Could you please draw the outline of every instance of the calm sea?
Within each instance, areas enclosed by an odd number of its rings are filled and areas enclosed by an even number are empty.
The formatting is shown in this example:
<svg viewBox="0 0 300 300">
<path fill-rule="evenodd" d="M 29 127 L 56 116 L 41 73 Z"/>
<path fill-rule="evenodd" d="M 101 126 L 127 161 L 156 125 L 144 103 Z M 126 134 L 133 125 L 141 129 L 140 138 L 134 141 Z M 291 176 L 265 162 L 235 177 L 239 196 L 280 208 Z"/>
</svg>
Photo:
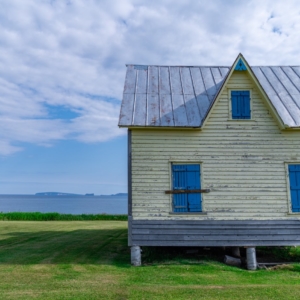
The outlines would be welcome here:
<svg viewBox="0 0 300 300">
<path fill-rule="evenodd" d="M 0 195 L 0 212 L 54 212 L 70 214 L 103 214 L 101 213 L 110 214 L 127 214 L 127 197 L 121 196 L 46 196 L 24 195 Z"/>
</svg>

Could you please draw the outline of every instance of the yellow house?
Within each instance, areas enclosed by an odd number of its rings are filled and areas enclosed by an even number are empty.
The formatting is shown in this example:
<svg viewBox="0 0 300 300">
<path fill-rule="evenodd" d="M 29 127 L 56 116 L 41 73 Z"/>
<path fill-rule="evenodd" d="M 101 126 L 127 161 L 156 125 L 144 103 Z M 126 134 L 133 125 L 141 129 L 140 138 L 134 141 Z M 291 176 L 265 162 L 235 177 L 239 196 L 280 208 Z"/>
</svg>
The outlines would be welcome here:
<svg viewBox="0 0 300 300">
<path fill-rule="evenodd" d="M 261 67 L 250 67 L 244 57 L 240 54 L 231 67 L 155 66 L 128 65 L 119 122 L 119 127 L 128 127 L 128 136 L 129 244 L 132 248 L 132 262 L 137 265 L 141 246 L 226 246 L 243 247 L 300 245 L 300 67 L 289 66 Z"/>
</svg>

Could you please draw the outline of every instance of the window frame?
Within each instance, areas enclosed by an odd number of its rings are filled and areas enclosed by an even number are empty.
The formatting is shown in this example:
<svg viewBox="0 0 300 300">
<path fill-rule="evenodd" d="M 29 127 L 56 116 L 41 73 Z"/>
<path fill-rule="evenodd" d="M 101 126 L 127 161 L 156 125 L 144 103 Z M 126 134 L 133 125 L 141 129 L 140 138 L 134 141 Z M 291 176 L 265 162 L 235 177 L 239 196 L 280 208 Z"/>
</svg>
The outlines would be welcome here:
<svg viewBox="0 0 300 300">
<path fill-rule="evenodd" d="M 298 161 L 286 161 L 285 163 L 284 161 L 285 167 L 286 179 L 287 197 L 288 215 L 300 215 L 300 212 L 293 212 L 292 207 L 292 200 L 290 188 L 290 180 L 289 165 L 300 165 L 300 162 Z"/>
<path fill-rule="evenodd" d="M 192 161 L 194 160 L 169 160 L 169 186 L 171 191 L 173 188 L 173 178 L 172 165 L 176 164 L 179 165 L 199 165 L 200 169 L 200 186 L 202 190 L 204 185 L 203 172 L 203 162 L 198 160 Z M 189 211 L 183 212 L 174 212 L 173 201 L 173 194 L 169 194 L 169 214 L 172 215 L 208 215 L 205 211 L 205 204 L 204 197 L 205 193 L 200 193 L 201 199 L 201 206 L 202 210 L 198 212 L 187 212 Z"/>
<path fill-rule="evenodd" d="M 232 88 L 228 89 L 228 97 L 229 101 L 228 110 L 228 120 L 238 122 L 245 122 L 254 121 L 253 114 L 253 106 L 252 93 L 252 89 L 250 88 L 245 87 L 243 88 Z M 232 102 L 231 93 L 234 91 L 249 91 L 250 97 L 250 119 L 233 119 L 232 116 Z"/>
</svg>

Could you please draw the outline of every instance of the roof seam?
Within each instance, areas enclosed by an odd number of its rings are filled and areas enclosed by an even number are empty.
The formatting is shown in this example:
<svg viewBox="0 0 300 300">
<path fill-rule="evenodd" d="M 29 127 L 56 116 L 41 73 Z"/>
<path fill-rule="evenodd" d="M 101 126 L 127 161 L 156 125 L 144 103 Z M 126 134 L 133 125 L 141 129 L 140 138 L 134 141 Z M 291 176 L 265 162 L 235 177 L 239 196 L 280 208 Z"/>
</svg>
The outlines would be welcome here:
<svg viewBox="0 0 300 300">
<path fill-rule="evenodd" d="M 292 70 L 296 75 L 300 80 L 300 77 L 297 72 L 293 69 L 295 66 L 294 67 L 292 66 L 290 67 Z"/>
<path fill-rule="evenodd" d="M 287 74 L 283 69 L 284 68 L 280 67 L 283 73 L 285 74 L 292 84 L 298 91 L 300 94 L 300 92 L 299 88 L 298 88 Z M 291 67 L 290 67 L 296 75 L 298 77 L 299 77 Z"/>
<path fill-rule="evenodd" d="M 212 71 L 212 68 L 209 68 L 210 72 L 214 82 L 215 87 L 216 86 L 216 82 Z"/>
<path fill-rule="evenodd" d="M 191 71 L 190 67 L 189 70 L 189 71 L 191 78 L 192 85 L 194 93 L 196 104 L 198 108 L 200 119 L 201 119 L 200 122 L 199 126 L 201 126 L 202 119 L 202 115 L 200 109 L 197 99 L 196 93 L 195 89 L 194 82 Z"/>
<path fill-rule="evenodd" d="M 136 93 L 137 89 L 138 75 L 138 71 L 137 69 L 136 74 L 135 86 L 134 93 L 134 98 L 133 105 L 132 120 L 132 126 L 134 123 L 135 110 L 136 102 Z"/>
<path fill-rule="evenodd" d="M 211 75 L 213 79 L 215 90 L 216 92 L 213 99 L 212 98 L 212 102 L 213 104 L 217 96 L 218 92 L 217 88 L 215 87 L 217 86 L 216 81 L 213 74 L 212 69 L 213 68 L 209 68 L 210 70 Z"/>
<path fill-rule="evenodd" d="M 158 110 L 159 119 L 158 121 L 160 126 L 161 122 L 161 118 L 160 103 L 160 67 L 158 67 Z"/>
<path fill-rule="evenodd" d="M 181 84 L 182 94 L 183 101 L 185 109 L 186 117 L 189 124 L 190 122 L 188 116 L 187 109 L 185 101 L 185 96 L 183 84 L 182 80 L 182 76 L 181 67 L 179 67 L 179 75 Z"/>
<path fill-rule="evenodd" d="M 202 71 L 200 66 L 199 68 L 200 73 L 202 80 L 203 84 L 205 89 L 206 95 L 209 101 L 210 101 L 209 96 L 207 90 L 207 89 L 203 76 Z"/>
<path fill-rule="evenodd" d="M 270 68 L 274 75 L 278 80 L 286 91 L 291 98 L 294 103 L 298 108 L 299 110 L 300 108 L 296 102 L 295 102 L 293 97 L 292 96 L 289 91 L 278 77 L 277 75 L 272 68 L 272 67 Z M 288 77 L 287 77 L 288 79 L 290 78 Z M 279 68 L 281 68 L 280 66 Z"/>
<path fill-rule="evenodd" d="M 275 92 L 277 96 L 280 100 L 283 105 L 289 114 L 290 116 L 293 120 L 296 125 L 297 123 L 293 116 L 290 114 L 288 109 L 287 108 L 287 107 L 284 102 L 282 102 L 280 97 L 279 96 L 279 95 L 275 89 L 274 88 L 270 81 L 267 77 L 263 71 L 261 67 L 259 67 L 262 73 L 266 79 L 269 84 Z"/>
<path fill-rule="evenodd" d="M 175 122 L 174 113 L 174 107 L 173 102 L 172 89 L 171 76 L 170 67 L 168 67 L 169 76 L 170 92 L 170 97 L 172 109 L 172 113 L 174 126 L 176 126 Z"/>
<path fill-rule="evenodd" d="M 147 74 L 146 89 L 146 116 L 145 125 L 148 125 L 148 97 L 149 81 L 149 66 L 147 66 Z"/>
</svg>

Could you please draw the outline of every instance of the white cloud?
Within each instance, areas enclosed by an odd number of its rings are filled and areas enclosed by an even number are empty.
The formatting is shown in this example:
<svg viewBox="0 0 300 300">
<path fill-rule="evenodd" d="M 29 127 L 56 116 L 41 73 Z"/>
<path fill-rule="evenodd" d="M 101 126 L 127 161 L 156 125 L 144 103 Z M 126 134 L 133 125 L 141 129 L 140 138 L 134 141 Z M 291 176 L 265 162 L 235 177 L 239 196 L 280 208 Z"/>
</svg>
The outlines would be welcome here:
<svg viewBox="0 0 300 300">
<path fill-rule="evenodd" d="M 22 149 L 21 147 L 12 146 L 9 141 L 5 140 L 2 138 L 0 141 L 0 154 L 3 155 L 7 155 L 12 154 L 23 150 Z"/>
<path fill-rule="evenodd" d="M 90 0 L 1 0 L 0 8 L 0 154 L 7 154 L 22 150 L 16 146 L 19 142 L 27 142 L 42 145 L 49 145 L 60 139 L 76 139 L 83 142 L 101 142 L 125 133 L 117 128 L 119 104 L 122 94 L 126 63 L 194 65 L 231 65 L 238 53 L 242 52 L 250 64 L 272 65 L 281 64 L 300 65 L 300 58 L 298 53 L 300 22 L 300 9 L 297 0 L 288 0 L 283 2 L 269 0 L 263 1 L 216 0 L 210 1 L 176 1 L 166 0 L 151 2 L 143 0 L 102 1 Z M 71 120 L 64 120 L 49 118 L 47 105 L 63 106 L 79 113 L 78 117 Z"/>
</svg>

